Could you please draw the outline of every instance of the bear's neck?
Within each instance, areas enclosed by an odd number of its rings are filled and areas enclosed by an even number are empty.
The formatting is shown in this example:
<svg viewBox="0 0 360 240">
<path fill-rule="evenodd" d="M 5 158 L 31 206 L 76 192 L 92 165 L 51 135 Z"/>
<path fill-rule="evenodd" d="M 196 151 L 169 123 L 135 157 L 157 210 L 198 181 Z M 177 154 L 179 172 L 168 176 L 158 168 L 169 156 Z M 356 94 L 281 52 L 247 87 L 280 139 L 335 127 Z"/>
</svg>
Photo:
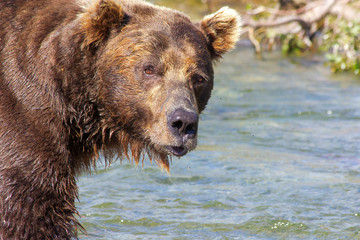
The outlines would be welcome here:
<svg viewBox="0 0 360 240">
<path fill-rule="evenodd" d="M 31 78 L 27 79 L 28 85 L 33 88 L 32 92 L 42 92 L 42 95 L 46 95 L 47 101 L 41 103 L 42 107 L 34 107 L 26 110 L 28 117 L 33 119 L 39 129 L 44 129 L 49 128 L 53 130 L 54 140 L 60 131 L 62 134 L 60 141 L 69 142 L 68 150 L 72 156 L 69 160 L 76 172 L 84 168 L 88 169 L 91 161 L 97 153 L 97 148 L 102 147 L 102 142 L 104 138 L 100 120 L 100 113 L 102 109 L 98 100 L 99 87 L 96 80 L 95 71 L 97 59 L 97 52 L 88 50 L 83 48 L 84 36 L 80 28 L 81 24 L 77 13 L 81 10 L 78 7 L 70 13 L 63 15 L 67 17 L 61 20 L 57 19 L 63 13 L 55 12 L 56 8 L 50 8 L 48 15 L 48 20 L 52 25 L 52 31 L 45 33 L 37 32 L 29 36 L 28 42 L 40 42 L 40 44 L 26 45 L 22 45 L 18 44 L 17 51 L 21 52 L 24 57 L 23 62 L 27 63 L 27 67 L 18 70 L 25 76 L 36 76 L 36 78 Z M 44 117 L 40 121 L 36 120 L 40 110 Z M 25 28 L 35 28 L 30 20 Z M 34 102 L 34 99 L 25 99 L 23 101 Z M 42 11 L 40 6 L 37 11 Z"/>
</svg>

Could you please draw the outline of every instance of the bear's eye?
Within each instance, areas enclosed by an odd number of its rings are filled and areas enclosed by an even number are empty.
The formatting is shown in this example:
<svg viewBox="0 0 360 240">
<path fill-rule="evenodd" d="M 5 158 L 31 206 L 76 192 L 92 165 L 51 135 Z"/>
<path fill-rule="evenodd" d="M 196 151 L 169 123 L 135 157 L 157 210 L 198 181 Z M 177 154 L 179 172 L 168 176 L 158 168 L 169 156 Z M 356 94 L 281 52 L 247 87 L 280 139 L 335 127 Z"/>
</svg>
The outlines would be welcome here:
<svg viewBox="0 0 360 240">
<path fill-rule="evenodd" d="M 195 75 L 194 77 L 193 75 L 192 81 L 194 85 L 201 85 L 205 83 L 206 83 L 206 79 L 203 77 L 199 75 Z"/>
<path fill-rule="evenodd" d="M 155 71 L 153 66 L 148 66 L 144 69 L 144 73 L 147 75 L 152 75 L 156 72 Z"/>
<path fill-rule="evenodd" d="M 205 81 L 205 79 L 203 77 L 199 76 L 198 76 L 196 80 L 197 80 L 198 83 L 201 83 Z"/>
</svg>

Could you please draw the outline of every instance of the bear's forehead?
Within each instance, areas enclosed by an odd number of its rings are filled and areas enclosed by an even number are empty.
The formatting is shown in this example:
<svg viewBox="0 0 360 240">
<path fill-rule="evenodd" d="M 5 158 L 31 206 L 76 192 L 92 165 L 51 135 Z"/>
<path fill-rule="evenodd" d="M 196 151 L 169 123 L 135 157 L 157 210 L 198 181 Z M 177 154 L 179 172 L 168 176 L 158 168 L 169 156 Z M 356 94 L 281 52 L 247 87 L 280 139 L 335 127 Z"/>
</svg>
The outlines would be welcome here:
<svg viewBox="0 0 360 240">
<path fill-rule="evenodd" d="M 142 31 L 147 32 L 151 31 L 157 34 L 162 33 L 162 37 L 165 36 L 171 40 L 179 42 L 183 42 L 183 40 L 189 40 L 195 43 L 202 45 L 205 43 L 205 39 L 199 28 L 194 25 L 191 21 L 189 17 L 185 15 L 178 11 L 141 2 L 137 4 L 130 4 L 126 7 L 130 15 L 130 21 L 138 26 Z"/>
<path fill-rule="evenodd" d="M 123 54 L 124 49 L 127 49 L 127 54 L 135 57 L 137 56 L 147 62 L 161 62 L 169 66 L 173 66 L 179 68 L 188 68 L 192 65 L 206 69 L 211 69 L 211 58 L 207 42 L 205 36 L 198 26 L 191 22 L 190 18 L 180 12 L 170 9 L 156 6 L 142 2 L 141 4 L 133 4 L 135 1 L 129 1 L 124 9 L 129 18 L 127 26 L 121 31 L 116 40 L 116 47 L 112 48 L 120 51 L 116 54 Z"/>
<path fill-rule="evenodd" d="M 175 18 L 168 21 L 162 20 L 164 21 L 142 23 L 138 25 L 138 29 L 140 29 L 140 32 L 138 36 L 138 41 L 143 42 L 145 48 L 152 52 L 155 50 L 160 53 L 166 51 L 170 49 L 177 49 L 178 53 L 182 52 L 190 56 L 198 57 L 202 57 L 203 54 L 207 55 L 208 45 L 205 37 L 200 30 L 194 24 L 189 21 L 185 21 L 181 18 Z"/>
<path fill-rule="evenodd" d="M 142 52 L 143 57 L 147 55 L 151 58 L 149 59 L 158 60 L 161 62 L 165 63 L 169 66 L 178 67 L 182 68 L 183 65 L 190 66 L 194 64 L 199 67 L 201 66 L 207 69 L 211 63 L 210 53 L 209 52 L 206 44 L 201 42 L 201 35 L 197 36 L 190 32 L 185 32 L 185 29 L 177 29 L 172 31 L 168 31 L 150 30 L 147 34 L 144 33 L 141 38 L 146 39 L 143 46 L 140 51 Z M 175 35 L 174 32 L 179 31 Z M 142 51 L 146 49 L 146 53 Z"/>
</svg>

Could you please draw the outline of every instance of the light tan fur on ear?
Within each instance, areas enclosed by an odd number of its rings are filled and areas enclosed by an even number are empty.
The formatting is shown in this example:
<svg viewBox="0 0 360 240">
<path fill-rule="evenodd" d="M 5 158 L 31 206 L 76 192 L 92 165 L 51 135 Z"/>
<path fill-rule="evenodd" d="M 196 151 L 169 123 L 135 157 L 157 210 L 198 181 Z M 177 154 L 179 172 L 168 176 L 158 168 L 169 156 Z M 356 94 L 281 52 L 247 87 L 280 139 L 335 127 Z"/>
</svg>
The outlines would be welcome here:
<svg viewBox="0 0 360 240">
<path fill-rule="evenodd" d="M 82 30 L 85 34 L 85 38 L 83 46 L 88 48 L 97 47 L 100 42 L 108 37 L 110 30 L 114 27 L 120 26 L 124 23 L 125 19 L 125 15 L 120 4 L 116 3 L 111 0 L 96 0 L 84 7 L 84 12 L 80 16 L 82 23 Z"/>
<path fill-rule="evenodd" d="M 239 15 L 236 11 L 232 9 L 227 7 L 223 7 L 215 13 L 205 16 L 201 22 L 201 29 L 204 31 L 210 45 L 210 49 L 214 60 L 220 57 L 225 53 L 234 48 L 236 43 L 239 39 L 241 27 L 241 19 Z"/>
</svg>

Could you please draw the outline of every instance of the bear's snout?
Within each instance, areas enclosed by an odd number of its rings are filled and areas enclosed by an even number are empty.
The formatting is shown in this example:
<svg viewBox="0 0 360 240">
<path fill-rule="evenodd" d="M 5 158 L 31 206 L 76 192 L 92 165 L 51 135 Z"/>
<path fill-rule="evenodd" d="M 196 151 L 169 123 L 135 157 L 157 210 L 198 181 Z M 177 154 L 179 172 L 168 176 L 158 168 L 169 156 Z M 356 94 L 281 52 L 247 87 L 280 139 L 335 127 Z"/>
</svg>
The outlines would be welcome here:
<svg viewBox="0 0 360 240">
<path fill-rule="evenodd" d="M 186 146 L 188 142 L 196 137 L 198 126 L 198 120 L 199 118 L 197 113 L 180 108 L 172 112 L 168 117 L 168 127 L 171 133 L 182 145 L 173 147 L 171 152 L 177 156 L 181 156 L 186 154 L 188 150 Z"/>
<path fill-rule="evenodd" d="M 168 119 L 168 125 L 172 134 L 176 136 L 177 137 L 181 137 L 185 143 L 188 139 L 192 139 L 196 137 L 197 130 L 198 124 L 198 114 L 194 112 L 190 112 L 183 109 L 178 109 L 173 112 L 170 115 Z"/>
</svg>

